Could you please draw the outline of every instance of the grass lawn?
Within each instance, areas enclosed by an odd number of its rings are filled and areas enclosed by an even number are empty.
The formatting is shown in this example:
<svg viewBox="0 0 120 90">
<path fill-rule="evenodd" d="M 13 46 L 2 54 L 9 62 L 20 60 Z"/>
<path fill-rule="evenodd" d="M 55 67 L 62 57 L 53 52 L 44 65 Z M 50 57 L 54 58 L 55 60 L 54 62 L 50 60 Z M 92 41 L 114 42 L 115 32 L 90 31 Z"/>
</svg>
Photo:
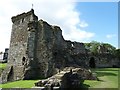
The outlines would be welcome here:
<svg viewBox="0 0 120 90">
<path fill-rule="evenodd" d="M 119 72 L 120 69 L 116 68 L 100 68 L 96 69 L 92 69 L 92 72 L 97 74 L 98 77 L 100 81 L 90 80 L 85 80 L 84 83 L 83 87 L 88 88 L 118 88 L 118 77 L 120 77 L 120 70 Z M 34 87 L 34 83 L 38 81 L 39 80 L 19 80 L 21 81 L 9 82 L 5 84 L 1 84 L 0 87 L 3 88 L 29 88 Z M 120 84 L 120 79 L 119 81 L 119 86 Z"/>
<path fill-rule="evenodd" d="M 1 88 L 30 88 L 34 87 L 34 83 L 38 81 L 39 80 L 19 80 L 21 81 L 9 82 L 5 84 L 1 84 L 0 87 Z"/>
<path fill-rule="evenodd" d="M 119 72 L 120 69 L 116 68 L 100 68 L 98 69 L 92 69 L 92 72 L 96 73 L 100 81 L 91 80 L 93 81 L 89 80 L 85 80 L 84 83 L 86 88 L 118 88 L 118 86 L 119 85 L 120 85 L 120 81 L 119 84 L 118 85 L 118 83 L 118 79 L 120 79 L 120 78 L 117 77 L 120 77 L 120 70 Z"/>
</svg>

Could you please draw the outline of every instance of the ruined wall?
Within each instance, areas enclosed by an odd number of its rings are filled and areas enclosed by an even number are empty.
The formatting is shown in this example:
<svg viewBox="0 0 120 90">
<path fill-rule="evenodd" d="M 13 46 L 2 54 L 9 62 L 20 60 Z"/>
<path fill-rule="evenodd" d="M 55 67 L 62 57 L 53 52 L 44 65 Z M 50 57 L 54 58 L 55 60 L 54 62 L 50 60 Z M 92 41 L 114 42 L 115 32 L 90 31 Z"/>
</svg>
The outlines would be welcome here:
<svg viewBox="0 0 120 90">
<path fill-rule="evenodd" d="M 109 53 L 101 53 L 94 55 L 91 53 L 90 55 L 89 53 L 89 58 L 87 62 L 90 68 L 90 63 L 92 58 L 95 60 L 91 63 L 95 63 L 95 68 L 101 68 L 114 67 L 120 67 L 119 63 L 120 63 L 119 59 L 117 58 L 113 55 Z"/>
<path fill-rule="evenodd" d="M 48 72 L 51 72 L 47 70 L 52 70 L 53 72 L 53 66 L 54 68 L 53 61 L 53 54 L 54 40 L 55 38 L 54 37 L 52 28 L 47 22 L 40 20 L 38 23 L 38 30 L 36 42 L 37 43 L 36 46 L 36 53 L 35 51 L 36 55 L 36 59 L 38 62 L 37 67 L 38 65 L 38 75 L 41 77 L 47 77 Z"/>
<path fill-rule="evenodd" d="M 86 61 L 87 59 L 88 61 L 89 56 L 88 58 L 87 52 L 83 43 L 75 42 L 67 41 L 67 49 L 66 50 L 68 55 L 67 56 L 69 55 L 70 59 L 69 57 L 67 63 L 74 66 L 75 65 L 76 67 L 76 65 L 84 67 L 88 67 Z"/>
<path fill-rule="evenodd" d="M 48 77 L 56 73 L 58 69 L 62 69 L 67 66 L 86 66 L 85 64 L 85 60 L 87 60 L 86 52 L 85 47 L 83 43 L 73 42 L 64 40 L 63 36 L 62 35 L 62 30 L 59 28 L 61 27 L 49 25 L 48 23 L 42 20 L 39 20 L 38 25 L 38 30 L 36 36 L 37 36 L 36 41 L 37 45 L 36 43 L 35 53 L 36 53 L 35 59 L 38 63 L 36 67 L 37 67 L 37 71 L 38 71 L 37 75 L 39 75 L 41 77 Z"/>
<path fill-rule="evenodd" d="M 46 22 L 42 20 L 37 21 L 37 16 L 34 15 L 34 11 L 32 9 L 31 11 L 12 17 L 12 22 L 13 22 L 11 38 L 9 54 L 9 60 L 8 65 L 6 71 L 8 73 L 3 73 L 7 75 L 3 77 L 4 81 L 5 79 L 9 81 L 23 79 L 28 79 L 45 78 L 51 76 L 56 73 L 57 73 L 59 69 L 62 69 L 67 66 L 85 66 L 85 62 L 86 58 L 85 57 L 86 51 L 83 43 L 73 42 L 64 40 L 63 36 L 62 35 L 62 31 L 59 26 L 54 26 L 50 25 Z"/>
</svg>

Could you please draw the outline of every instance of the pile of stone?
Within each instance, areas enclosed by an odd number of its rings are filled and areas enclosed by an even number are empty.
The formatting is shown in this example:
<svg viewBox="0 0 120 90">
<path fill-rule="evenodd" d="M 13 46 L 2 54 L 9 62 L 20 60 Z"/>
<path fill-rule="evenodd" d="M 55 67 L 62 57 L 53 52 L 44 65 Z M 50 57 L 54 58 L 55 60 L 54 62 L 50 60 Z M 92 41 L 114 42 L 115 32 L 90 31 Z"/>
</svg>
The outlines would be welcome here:
<svg viewBox="0 0 120 90">
<path fill-rule="evenodd" d="M 89 70 L 81 68 L 69 67 L 64 68 L 62 71 L 61 71 L 53 76 L 47 79 L 41 80 L 35 83 L 35 86 L 38 87 L 44 87 L 48 89 L 49 88 L 51 90 L 54 88 L 60 88 L 58 89 L 63 88 L 80 88 L 84 81 L 85 80 L 97 80 L 97 77 L 95 76 L 93 76 L 92 72 Z"/>
</svg>

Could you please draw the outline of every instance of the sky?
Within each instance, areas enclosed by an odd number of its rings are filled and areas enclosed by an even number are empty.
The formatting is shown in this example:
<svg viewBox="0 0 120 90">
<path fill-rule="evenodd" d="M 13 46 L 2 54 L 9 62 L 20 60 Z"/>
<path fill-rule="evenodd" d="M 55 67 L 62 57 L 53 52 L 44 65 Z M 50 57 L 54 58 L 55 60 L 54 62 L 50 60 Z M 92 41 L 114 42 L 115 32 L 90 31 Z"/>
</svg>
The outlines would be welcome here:
<svg viewBox="0 0 120 90">
<path fill-rule="evenodd" d="M 97 41 L 102 42 L 109 43 L 116 47 L 118 47 L 118 5 L 117 0 L 115 1 L 117 2 L 107 2 L 112 0 L 108 0 L 105 2 L 100 2 L 100 0 L 98 0 L 98 2 L 86 0 L 82 1 L 84 0 L 49 0 L 1 0 L 0 7 L 0 51 L 4 51 L 5 48 L 9 48 L 10 39 L 12 27 L 11 17 L 24 12 L 28 12 L 32 7 L 32 3 L 33 4 L 33 8 L 35 12 L 35 14 L 40 18 L 38 19 L 42 19 L 52 25 L 57 25 L 61 27 L 63 36 L 66 39 L 64 40 L 68 40 L 80 42 L 89 42 L 94 40 Z"/>
<path fill-rule="evenodd" d="M 85 3 L 78 3 L 76 7 L 78 11 L 82 12 L 81 13 L 80 17 L 85 20 L 86 20 L 86 21 L 88 24 L 85 30 L 88 31 L 93 32 L 94 34 L 94 36 L 89 40 L 95 40 L 101 42 L 109 43 L 116 47 L 118 47 L 118 3 L 116 2 L 93 2 L 95 3 L 91 2 L 87 2 Z"/>
</svg>

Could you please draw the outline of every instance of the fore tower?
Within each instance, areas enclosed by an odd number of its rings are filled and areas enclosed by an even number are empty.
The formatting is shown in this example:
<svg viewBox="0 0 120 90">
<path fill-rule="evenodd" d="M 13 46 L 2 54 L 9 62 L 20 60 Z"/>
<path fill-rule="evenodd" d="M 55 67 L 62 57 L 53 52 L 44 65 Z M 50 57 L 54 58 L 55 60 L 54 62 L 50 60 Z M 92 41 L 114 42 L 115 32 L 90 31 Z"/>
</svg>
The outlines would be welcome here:
<svg viewBox="0 0 120 90">
<path fill-rule="evenodd" d="M 22 79 L 26 79 L 32 77 L 29 75 L 35 74 L 34 70 L 33 70 L 35 63 L 34 56 L 35 58 L 35 52 L 34 54 L 35 46 L 35 40 L 36 36 L 37 28 L 38 17 L 34 14 L 34 10 L 32 8 L 29 12 L 20 14 L 11 18 L 12 22 L 13 22 L 12 29 L 10 45 L 10 47 L 8 59 L 8 65 L 6 70 L 3 74 L 5 75 L 3 77 L 3 82 Z M 5 73 L 6 72 L 6 74 L 4 74 Z M 33 76 L 32 78 L 34 78 Z"/>
</svg>

